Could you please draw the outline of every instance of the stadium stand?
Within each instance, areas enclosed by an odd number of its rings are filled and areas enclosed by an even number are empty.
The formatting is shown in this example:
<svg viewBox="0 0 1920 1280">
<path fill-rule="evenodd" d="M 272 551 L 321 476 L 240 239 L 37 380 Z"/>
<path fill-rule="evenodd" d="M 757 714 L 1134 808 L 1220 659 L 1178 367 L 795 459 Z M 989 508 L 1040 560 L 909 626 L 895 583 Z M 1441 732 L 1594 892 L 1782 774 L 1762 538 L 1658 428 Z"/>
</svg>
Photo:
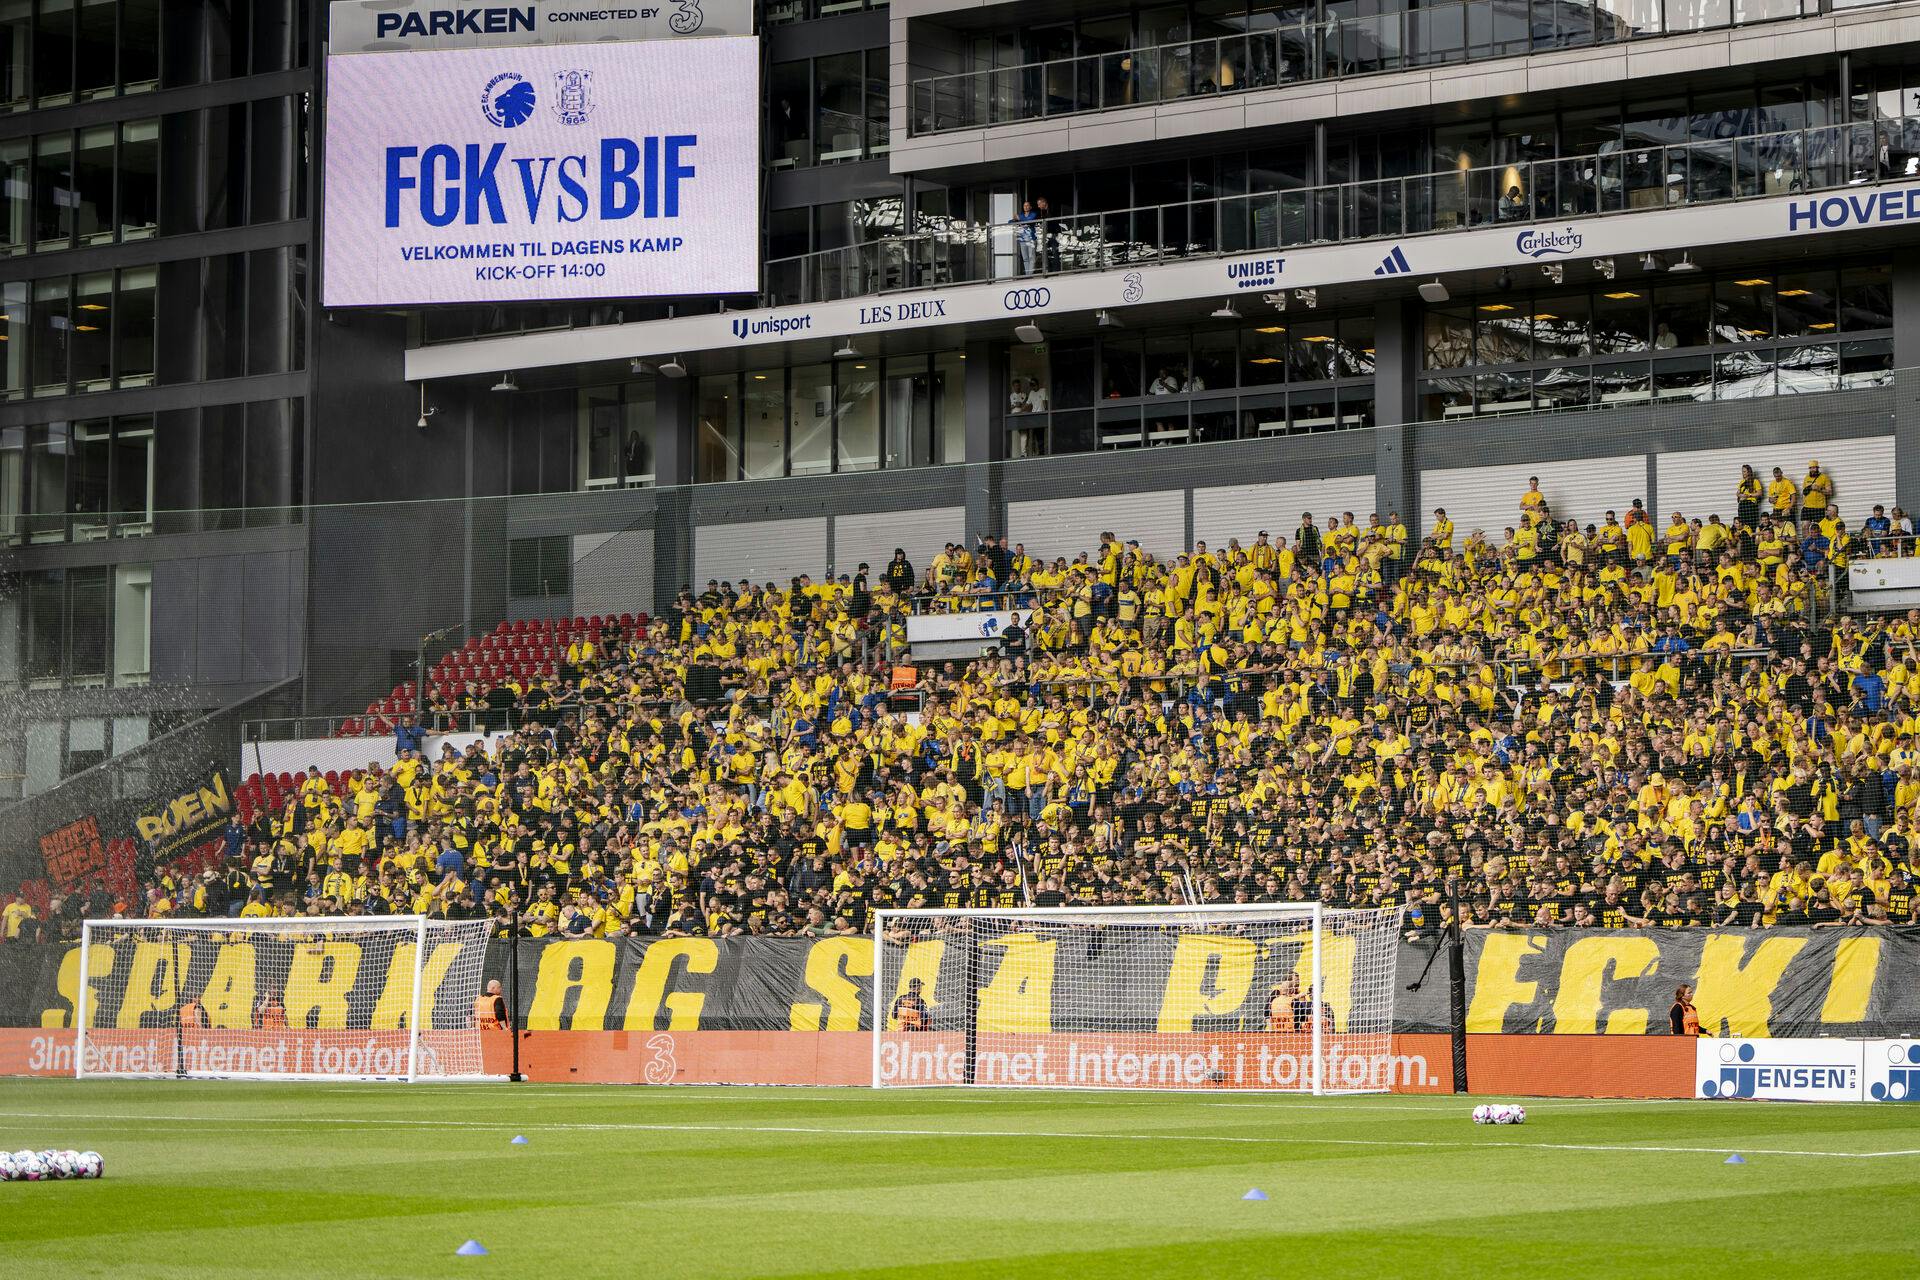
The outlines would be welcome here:
<svg viewBox="0 0 1920 1280">
<path fill-rule="evenodd" d="M 1417 543 L 1399 515 L 1301 515 L 1294 529 L 1163 558 L 1110 534 L 1072 560 L 1039 561 L 1000 537 L 947 548 L 919 572 L 900 555 L 873 577 L 705 585 L 664 614 L 506 622 L 432 666 L 425 709 L 399 688 L 345 730 L 400 737 L 395 766 L 247 778 L 219 868 L 155 868 L 141 903 L 60 903 L 45 922 L 13 903 L 0 918 L 9 937 L 69 933 L 81 915 L 425 913 L 519 923 L 532 936 L 862 934 L 870 907 L 1297 900 L 1407 906 L 1411 934 L 1436 933 L 1456 892 L 1468 927 L 1870 925 L 1919 921 L 1920 616 L 1852 616 L 1838 599 L 1852 558 L 1912 553 L 1906 514 L 1877 508 L 1856 534 L 1842 517 L 1834 480 L 1812 465 L 1804 479 L 1741 477 L 1731 518 L 1672 513 L 1663 524 L 1635 500 L 1594 525 L 1557 520 L 1536 486 L 1519 498 L 1511 527 L 1460 532 L 1440 510 Z M 910 613 L 1011 609 L 998 655 L 923 668 L 901 657 Z M 487 739 L 422 755 L 422 729 L 488 729 Z"/>
</svg>

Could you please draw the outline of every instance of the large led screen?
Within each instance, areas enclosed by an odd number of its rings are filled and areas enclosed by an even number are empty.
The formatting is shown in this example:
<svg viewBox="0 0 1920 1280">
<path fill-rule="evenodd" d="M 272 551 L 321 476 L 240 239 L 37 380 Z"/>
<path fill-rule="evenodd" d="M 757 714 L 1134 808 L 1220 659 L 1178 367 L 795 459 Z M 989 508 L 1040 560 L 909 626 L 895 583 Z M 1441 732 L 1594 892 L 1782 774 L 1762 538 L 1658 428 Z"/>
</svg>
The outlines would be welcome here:
<svg viewBox="0 0 1920 1280">
<path fill-rule="evenodd" d="M 757 292 L 758 41 L 750 37 L 343 55 L 327 60 L 323 305 L 345 307 Z"/>
</svg>

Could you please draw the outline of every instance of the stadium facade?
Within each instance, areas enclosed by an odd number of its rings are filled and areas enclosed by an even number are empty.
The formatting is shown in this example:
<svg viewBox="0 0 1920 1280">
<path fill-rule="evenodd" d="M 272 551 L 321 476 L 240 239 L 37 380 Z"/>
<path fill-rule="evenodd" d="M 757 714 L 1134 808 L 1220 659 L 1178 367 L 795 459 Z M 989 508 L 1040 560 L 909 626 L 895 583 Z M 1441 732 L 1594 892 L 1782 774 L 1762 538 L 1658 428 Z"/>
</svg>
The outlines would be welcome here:
<svg viewBox="0 0 1920 1280">
<path fill-rule="evenodd" d="M 203 715 L 350 714 L 406 678 L 424 636 L 478 634 L 511 617 L 657 611 L 686 584 L 842 572 L 991 532 L 1069 557 L 1110 529 L 1161 553 L 1295 525 L 1301 512 L 1399 512 L 1416 531 L 1443 505 L 1462 529 L 1507 525 L 1527 475 L 1580 478 L 1584 521 L 1640 497 L 1652 511 L 1730 512 L 1739 462 L 1827 463 L 1855 520 L 1871 501 L 1920 508 L 1920 264 L 1920 5 L 1744 0 L 1367 4 L 776 0 L 755 6 L 760 84 L 688 83 L 673 92 L 757 115 L 757 239 L 743 222 L 731 254 L 757 260 L 758 293 L 473 303 L 323 307 L 327 244 L 361 234 L 323 220 L 326 3 L 15 0 L 0 12 L 0 163 L 6 170 L 0 366 L 0 679 L 10 688 L 0 764 L 11 792 L 35 795 Z"/>
</svg>

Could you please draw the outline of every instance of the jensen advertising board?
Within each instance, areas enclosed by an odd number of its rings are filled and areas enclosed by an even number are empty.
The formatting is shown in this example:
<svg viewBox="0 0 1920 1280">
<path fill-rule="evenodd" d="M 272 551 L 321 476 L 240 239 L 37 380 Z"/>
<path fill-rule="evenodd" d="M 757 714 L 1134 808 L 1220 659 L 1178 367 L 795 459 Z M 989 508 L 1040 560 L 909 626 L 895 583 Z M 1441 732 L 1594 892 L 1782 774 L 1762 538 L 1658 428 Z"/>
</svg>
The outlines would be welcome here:
<svg viewBox="0 0 1920 1280">
<path fill-rule="evenodd" d="M 327 68 L 324 306 L 388 306 L 751 292 L 757 290 L 757 116 L 738 105 L 758 101 L 758 41 L 752 37 L 360 54 L 329 57 Z"/>
</svg>

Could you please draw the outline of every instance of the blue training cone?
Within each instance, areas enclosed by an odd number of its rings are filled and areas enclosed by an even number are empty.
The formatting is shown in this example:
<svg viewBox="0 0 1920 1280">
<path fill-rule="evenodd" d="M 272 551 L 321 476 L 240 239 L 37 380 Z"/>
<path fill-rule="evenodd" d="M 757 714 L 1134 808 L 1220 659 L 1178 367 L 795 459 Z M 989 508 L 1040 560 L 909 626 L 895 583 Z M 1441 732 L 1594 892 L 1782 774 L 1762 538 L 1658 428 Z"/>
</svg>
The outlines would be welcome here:
<svg viewBox="0 0 1920 1280">
<path fill-rule="evenodd" d="M 1729 1156 L 1723 1163 L 1730 1165 L 1743 1165 L 1747 1163 L 1742 1155 L 1736 1153 Z"/>
<path fill-rule="evenodd" d="M 528 1139 L 523 1135 L 516 1135 L 511 1141 L 511 1145 L 528 1145 Z"/>
<path fill-rule="evenodd" d="M 1256 1187 L 1248 1190 L 1242 1198 L 1245 1201 L 1266 1201 L 1270 1198 L 1264 1191 Z"/>
<path fill-rule="evenodd" d="M 489 1251 L 476 1240 L 470 1239 L 456 1250 L 456 1256 L 489 1256 Z"/>
</svg>

